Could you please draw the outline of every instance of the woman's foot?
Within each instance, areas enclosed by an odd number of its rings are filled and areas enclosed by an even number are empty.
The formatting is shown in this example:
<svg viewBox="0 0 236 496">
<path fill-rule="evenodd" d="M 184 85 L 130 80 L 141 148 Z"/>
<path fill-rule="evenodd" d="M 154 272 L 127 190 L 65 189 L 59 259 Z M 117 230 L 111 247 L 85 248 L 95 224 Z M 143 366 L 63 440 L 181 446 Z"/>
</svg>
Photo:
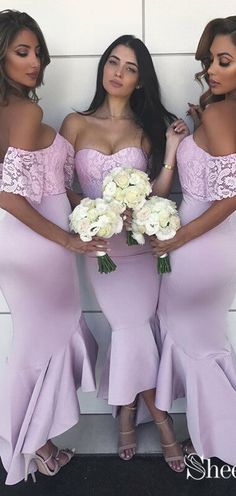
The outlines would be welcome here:
<svg viewBox="0 0 236 496">
<path fill-rule="evenodd" d="M 43 460 L 47 460 L 47 465 L 50 470 L 54 471 L 57 465 L 58 465 L 59 469 L 67 464 L 71 459 L 74 455 L 75 451 L 74 449 L 70 450 L 71 449 L 59 449 L 53 444 L 51 440 L 48 440 L 46 444 L 35 453 L 43 458 Z"/>
<path fill-rule="evenodd" d="M 165 460 L 171 469 L 177 472 L 183 472 L 185 468 L 183 453 L 181 446 L 176 440 L 175 434 L 173 430 L 173 422 L 171 417 L 167 413 L 163 419 L 159 419 L 154 423 L 158 426 L 160 437 L 161 445 L 163 449 L 163 455 Z"/>
<path fill-rule="evenodd" d="M 119 434 L 118 453 L 121 459 L 126 461 L 131 459 L 135 455 L 136 451 L 135 421 L 136 407 L 134 403 L 130 405 L 125 405 L 120 407 L 119 420 L 119 426 L 120 430 Z"/>
<path fill-rule="evenodd" d="M 39 449 L 37 450 L 36 455 L 39 455 L 46 464 L 48 468 L 51 472 L 54 472 L 58 466 L 58 462 L 55 459 L 55 453 L 56 448 L 51 441 L 47 441 L 47 443 Z"/>
<path fill-rule="evenodd" d="M 69 463 L 70 459 L 71 460 L 75 453 L 75 449 L 61 449 L 57 448 L 49 439 L 48 444 L 49 442 L 52 450 L 53 450 L 53 454 L 54 458 L 57 462 L 60 468 L 64 466 Z"/>
</svg>

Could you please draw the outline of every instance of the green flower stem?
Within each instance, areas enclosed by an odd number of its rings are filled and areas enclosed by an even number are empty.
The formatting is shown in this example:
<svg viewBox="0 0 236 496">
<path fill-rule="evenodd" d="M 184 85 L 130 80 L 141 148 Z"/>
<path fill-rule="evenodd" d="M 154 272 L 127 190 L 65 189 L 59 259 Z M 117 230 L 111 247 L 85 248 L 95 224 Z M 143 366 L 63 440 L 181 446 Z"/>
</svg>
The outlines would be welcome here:
<svg viewBox="0 0 236 496">
<path fill-rule="evenodd" d="M 171 272 L 171 268 L 170 264 L 169 255 L 167 254 L 161 257 L 158 257 L 157 262 L 157 267 L 158 273 L 162 273 L 161 274 L 165 273 L 169 273 Z"/>
<path fill-rule="evenodd" d="M 116 270 L 116 265 L 112 260 L 108 254 L 105 254 L 105 255 L 97 257 L 98 263 L 98 269 L 100 273 L 106 273 L 106 274 Z"/>
<path fill-rule="evenodd" d="M 132 231 L 127 231 L 127 245 L 129 246 L 138 245 L 138 242 L 133 238 Z"/>
</svg>

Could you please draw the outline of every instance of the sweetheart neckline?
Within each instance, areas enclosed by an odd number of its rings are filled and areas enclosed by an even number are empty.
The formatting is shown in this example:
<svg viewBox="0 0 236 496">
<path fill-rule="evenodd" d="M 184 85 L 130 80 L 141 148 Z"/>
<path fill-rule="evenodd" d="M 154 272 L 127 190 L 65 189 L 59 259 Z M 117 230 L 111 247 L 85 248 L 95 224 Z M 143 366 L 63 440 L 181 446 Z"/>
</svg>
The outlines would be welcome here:
<svg viewBox="0 0 236 496">
<path fill-rule="evenodd" d="M 76 151 L 75 154 L 76 155 L 81 152 L 86 151 L 93 151 L 102 155 L 106 157 L 111 157 L 118 154 L 119 153 L 125 150 L 134 149 L 140 150 L 144 155 L 145 156 L 147 157 L 147 153 L 140 147 L 134 146 L 130 146 L 121 149 L 111 154 L 107 154 L 102 152 L 102 151 L 91 148 L 83 148 L 79 150 Z"/>
</svg>

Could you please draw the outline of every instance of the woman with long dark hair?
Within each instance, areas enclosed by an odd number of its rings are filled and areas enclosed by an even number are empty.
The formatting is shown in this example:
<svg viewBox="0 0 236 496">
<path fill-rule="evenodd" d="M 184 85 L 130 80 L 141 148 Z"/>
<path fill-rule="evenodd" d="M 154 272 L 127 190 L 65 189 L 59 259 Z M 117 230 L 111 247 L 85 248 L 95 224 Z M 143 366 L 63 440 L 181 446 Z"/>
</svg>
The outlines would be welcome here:
<svg viewBox="0 0 236 496">
<path fill-rule="evenodd" d="M 0 220 L 0 287 L 11 311 L 13 326 L 13 340 L 0 389 L 0 455 L 7 473 L 6 484 L 14 484 L 34 473 L 37 469 L 45 475 L 53 476 L 73 457 L 73 450 L 58 450 L 50 438 L 57 436 L 77 423 L 79 416 L 79 408 L 76 390 L 81 384 L 86 391 L 95 390 L 94 369 L 96 358 L 96 344 L 81 315 L 75 253 L 94 250 L 105 242 L 99 240 L 84 244 L 78 236 L 68 232 L 68 216 L 71 210 L 65 189 L 70 187 L 73 170 L 71 159 L 73 152 L 71 145 L 50 127 L 42 122 L 42 111 L 37 102 L 36 88 L 41 85 L 45 68 L 50 62 L 48 50 L 42 33 L 35 20 L 25 13 L 9 10 L 0 12 L 0 207 L 5 211 Z"/>
<path fill-rule="evenodd" d="M 156 405 L 162 409 L 169 409 L 174 398 L 182 396 L 187 397 L 187 420 L 191 441 L 185 445 L 185 452 L 194 452 L 206 458 L 217 457 L 232 465 L 236 465 L 236 437 L 235 422 L 236 400 L 236 358 L 227 336 L 227 315 L 236 291 L 236 260 L 235 256 L 236 238 L 236 38 L 236 16 L 212 20 L 208 23 L 200 39 L 195 58 L 201 61 L 202 69 L 196 76 L 197 80 L 204 78 L 208 86 L 201 98 L 199 107 L 191 106 L 190 111 L 197 125 L 195 132 L 180 144 L 177 155 L 179 175 L 183 191 L 183 199 L 180 210 L 182 226 L 173 239 L 165 242 L 153 241 L 155 253 L 171 252 L 172 274 L 162 280 L 158 310 L 163 345 L 157 385 Z"/>
<path fill-rule="evenodd" d="M 161 103 L 159 86 L 150 54 L 142 41 L 131 35 L 124 35 L 115 40 L 107 49 L 101 57 L 98 68 L 96 93 L 88 110 L 82 113 L 73 113 L 66 117 L 61 130 L 63 136 L 67 138 L 75 149 L 75 165 L 83 195 L 94 198 L 102 195 L 102 183 L 105 176 L 117 166 L 133 167 L 139 170 L 147 171 L 153 183 L 153 192 L 165 197 L 169 192 L 173 177 L 176 147 L 186 134 L 186 127 L 182 120 L 177 120 Z M 154 259 L 148 243 L 144 246 L 127 246 L 125 231 L 110 240 L 110 253 L 117 265 L 116 271 L 108 275 L 100 274 L 97 269 L 95 255 L 86 257 L 87 271 L 100 306 L 112 328 L 111 349 L 100 386 L 100 395 L 108 400 L 109 404 L 120 408 L 119 416 L 120 422 L 119 454 L 122 459 L 129 460 L 134 455 L 136 445 L 135 440 L 134 421 L 138 395 L 142 394 L 156 421 L 160 425 L 164 454 L 167 461 L 174 470 L 182 470 L 183 466 L 181 449 L 173 436 L 171 424 L 162 423 L 167 413 L 156 410 L 154 406 L 154 389 L 158 365 L 158 352 L 151 323 L 156 307 L 159 288 L 159 282 Z M 140 421 L 142 416 L 138 407 L 136 422 Z M 71 202 L 77 204 L 76 196 L 71 194 Z"/>
</svg>

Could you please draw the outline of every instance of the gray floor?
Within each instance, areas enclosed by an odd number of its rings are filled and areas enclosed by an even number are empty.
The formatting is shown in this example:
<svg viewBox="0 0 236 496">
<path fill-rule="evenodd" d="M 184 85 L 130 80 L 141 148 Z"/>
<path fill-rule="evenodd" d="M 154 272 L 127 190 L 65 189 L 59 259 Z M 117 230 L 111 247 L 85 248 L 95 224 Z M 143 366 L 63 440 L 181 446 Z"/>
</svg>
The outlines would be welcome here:
<svg viewBox="0 0 236 496">
<path fill-rule="evenodd" d="M 64 434 L 55 439 L 56 444 L 61 447 L 75 448 L 77 453 L 84 454 L 113 454 L 117 453 L 118 421 L 108 414 L 105 415 L 101 414 L 87 414 L 81 416 L 79 424 L 75 426 Z M 144 454 L 161 453 L 161 448 L 159 438 L 158 431 L 153 423 L 140 425 L 137 429 L 137 434 L 138 442 L 137 453 Z M 182 440 L 188 437 L 185 415 L 181 414 L 172 414 L 176 434 L 178 440 Z"/>
</svg>

